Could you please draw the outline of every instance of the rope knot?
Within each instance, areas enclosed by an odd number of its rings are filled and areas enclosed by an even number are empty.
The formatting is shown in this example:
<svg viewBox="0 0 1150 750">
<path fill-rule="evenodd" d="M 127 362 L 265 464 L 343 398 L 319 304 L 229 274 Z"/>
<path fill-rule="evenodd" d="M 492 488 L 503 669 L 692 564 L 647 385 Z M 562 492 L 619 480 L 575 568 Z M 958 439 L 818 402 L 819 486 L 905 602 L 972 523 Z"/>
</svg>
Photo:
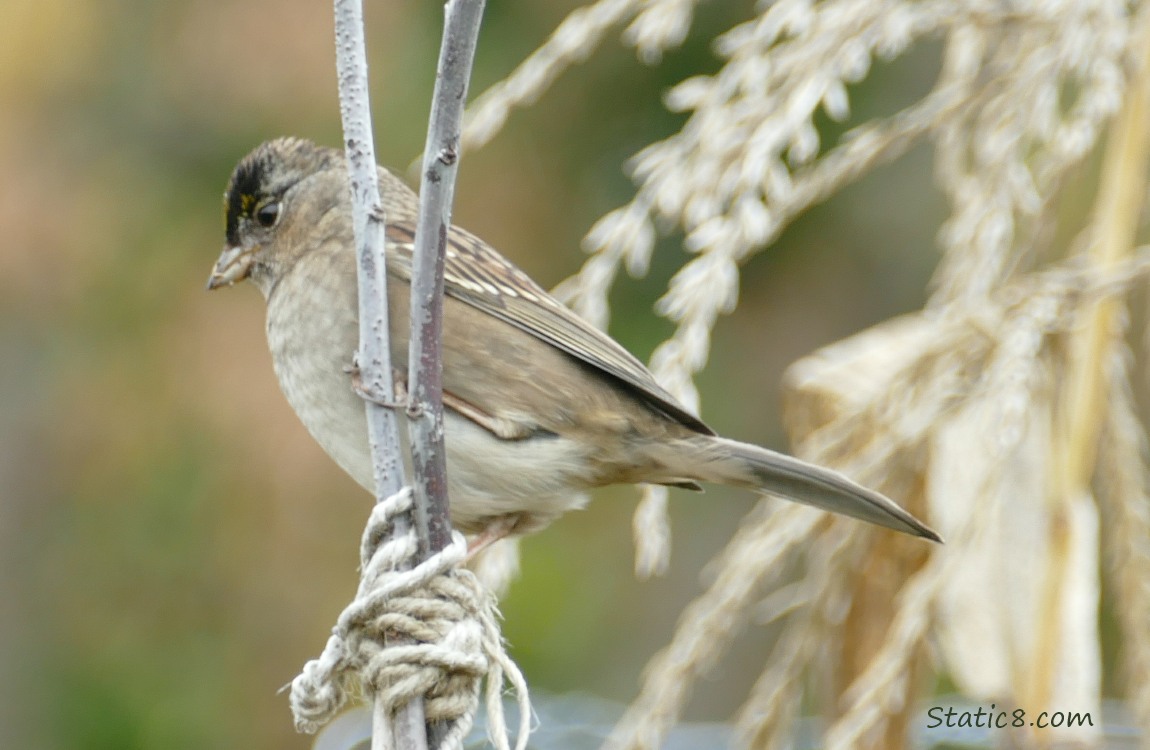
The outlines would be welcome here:
<svg viewBox="0 0 1150 750">
<path fill-rule="evenodd" d="M 458 748 L 471 727 L 478 704 L 481 681 L 487 677 L 487 703 L 491 738 L 497 749 L 510 750 L 503 719 L 501 692 L 505 678 L 516 691 L 520 705 L 520 725 L 516 748 L 526 747 L 530 716 L 525 680 L 505 652 L 498 626 L 499 613 L 494 597 L 482 587 L 472 572 L 459 566 L 468 552 L 465 538 L 456 531 L 450 546 L 411 568 L 418 542 L 413 531 L 395 535 L 395 519 L 413 508 L 412 490 L 408 487 L 374 506 L 361 543 L 361 580 L 355 600 L 342 612 L 320 658 L 309 661 L 292 683 L 290 699 L 297 729 L 311 734 L 335 715 L 359 688 L 394 710 L 421 696 L 427 721 L 447 725 L 441 748 Z"/>
</svg>

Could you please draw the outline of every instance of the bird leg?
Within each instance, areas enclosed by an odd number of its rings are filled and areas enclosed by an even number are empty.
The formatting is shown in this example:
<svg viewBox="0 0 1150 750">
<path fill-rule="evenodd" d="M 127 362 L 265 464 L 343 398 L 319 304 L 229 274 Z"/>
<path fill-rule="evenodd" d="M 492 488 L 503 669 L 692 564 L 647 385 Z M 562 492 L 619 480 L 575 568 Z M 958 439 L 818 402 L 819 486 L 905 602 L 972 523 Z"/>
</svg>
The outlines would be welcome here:
<svg viewBox="0 0 1150 750">
<path fill-rule="evenodd" d="M 480 532 L 469 540 L 465 562 L 471 560 L 488 547 L 511 534 L 524 520 L 524 514 L 514 513 L 493 518 Z"/>
<path fill-rule="evenodd" d="M 504 418 L 494 417 L 468 402 L 444 390 L 442 396 L 443 404 L 460 415 L 470 420 L 499 438 L 505 440 L 521 440 L 534 436 L 538 430 L 524 423 Z"/>
</svg>

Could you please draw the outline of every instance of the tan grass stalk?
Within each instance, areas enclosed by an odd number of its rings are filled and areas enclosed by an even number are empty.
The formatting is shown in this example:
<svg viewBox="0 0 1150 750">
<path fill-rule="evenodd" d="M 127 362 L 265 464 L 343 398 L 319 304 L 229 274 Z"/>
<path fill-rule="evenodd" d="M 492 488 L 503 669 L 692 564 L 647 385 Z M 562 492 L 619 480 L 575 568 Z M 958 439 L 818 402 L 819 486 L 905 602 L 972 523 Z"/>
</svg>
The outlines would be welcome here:
<svg viewBox="0 0 1150 750">
<path fill-rule="evenodd" d="M 1121 343 L 1116 339 L 1115 319 L 1124 305 L 1120 298 L 1102 300 L 1086 313 L 1082 328 L 1068 342 L 1069 351 L 1062 398 L 1061 431 L 1053 447 L 1056 460 L 1055 488 L 1050 500 L 1053 523 L 1050 542 L 1054 551 L 1054 564 L 1047 570 L 1043 585 L 1043 617 L 1036 637 L 1038 665 L 1029 684 L 1022 686 L 1022 699 L 1032 706 L 1050 706 L 1060 634 L 1059 629 L 1063 582 L 1067 575 L 1069 506 L 1075 498 L 1090 494 L 1097 461 L 1097 448 L 1107 404 L 1105 371 L 1110 352 Z M 1111 270 L 1133 254 L 1135 233 L 1146 192 L 1147 157 L 1150 152 L 1147 124 L 1150 113 L 1150 13 L 1143 12 L 1135 39 L 1138 61 L 1123 108 L 1112 126 L 1108 140 L 1096 210 L 1096 241 L 1088 252 L 1089 261 L 1103 271 Z"/>
<path fill-rule="evenodd" d="M 1145 732 L 1150 728 L 1150 478 L 1147 471 L 1147 442 L 1145 432 L 1137 417 L 1137 408 L 1130 387 L 1131 355 L 1124 347 L 1117 347 L 1112 354 L 1107 372 L 1110 398 L 1104 442 L 1101 453 L 1100 489 L 1106 527 L 1104 538 L 1109 540 L 1109 569 L 1122 635 L 1119 662 L 1126 687 L 1126 701 L 1139 727 Z"/>
</svg>

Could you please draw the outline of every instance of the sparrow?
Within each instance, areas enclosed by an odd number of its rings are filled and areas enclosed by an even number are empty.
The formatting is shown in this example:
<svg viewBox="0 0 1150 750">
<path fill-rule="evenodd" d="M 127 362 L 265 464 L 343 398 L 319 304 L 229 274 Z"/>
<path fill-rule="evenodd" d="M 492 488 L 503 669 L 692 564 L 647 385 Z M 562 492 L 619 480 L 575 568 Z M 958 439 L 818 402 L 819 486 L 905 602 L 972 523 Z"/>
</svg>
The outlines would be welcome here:
<svg viewBox="0 0 1150 750">
<path fill-rule="evenodd" d="M 665 390 L 642 363 L 609 336 L 575 314 L 479 237 L 453 225 L 447 232 L 442 328 L 445 443 L 451 523 L 467 535 L 495 538 L 533 533 L 586 502 L 589 489 L 620 483 L 651 483 L 697 489 L 702 482 L 752 489 L 939 542 L 938 534 L 886 497 L 841 474 L 758 446 L 721 437 Z M 207 283 L 209 290 L 250 280 L 267 300 L 266 330 L 273 366 L 282 391 L 310 434 L 337 464 L 365 489 L 375 491 L 364 404 L 351 371 L 358 343 L 357 271 L 347 166 L 343 153 L 299 138 L 280 138 L 260 145 L 237 164 L 225 189 L 225 244 Z M 417 195 L 396 175 L 379 167 L 378 176 L 384 210 L 391 356 L 399 389 L 407 374 L 413 242 L 418 208 Z"/>
</svg>

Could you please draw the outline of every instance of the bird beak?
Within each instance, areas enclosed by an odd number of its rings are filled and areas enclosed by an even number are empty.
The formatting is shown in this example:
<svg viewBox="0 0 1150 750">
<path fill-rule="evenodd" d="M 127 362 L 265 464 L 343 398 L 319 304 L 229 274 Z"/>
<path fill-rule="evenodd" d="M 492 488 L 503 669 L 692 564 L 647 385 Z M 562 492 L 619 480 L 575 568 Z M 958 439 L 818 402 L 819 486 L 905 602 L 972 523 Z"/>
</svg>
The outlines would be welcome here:
<svg viewBox="0 0 1150 750">
<path fill-rule="evenodd" d="M 207 290 L 213 290 L 225 285 L 229 286 L 248 277 L 252 263 L 255 249 L 241 246 L 225 247 L 219 258 L 207 283 Z"/>
</svg>

